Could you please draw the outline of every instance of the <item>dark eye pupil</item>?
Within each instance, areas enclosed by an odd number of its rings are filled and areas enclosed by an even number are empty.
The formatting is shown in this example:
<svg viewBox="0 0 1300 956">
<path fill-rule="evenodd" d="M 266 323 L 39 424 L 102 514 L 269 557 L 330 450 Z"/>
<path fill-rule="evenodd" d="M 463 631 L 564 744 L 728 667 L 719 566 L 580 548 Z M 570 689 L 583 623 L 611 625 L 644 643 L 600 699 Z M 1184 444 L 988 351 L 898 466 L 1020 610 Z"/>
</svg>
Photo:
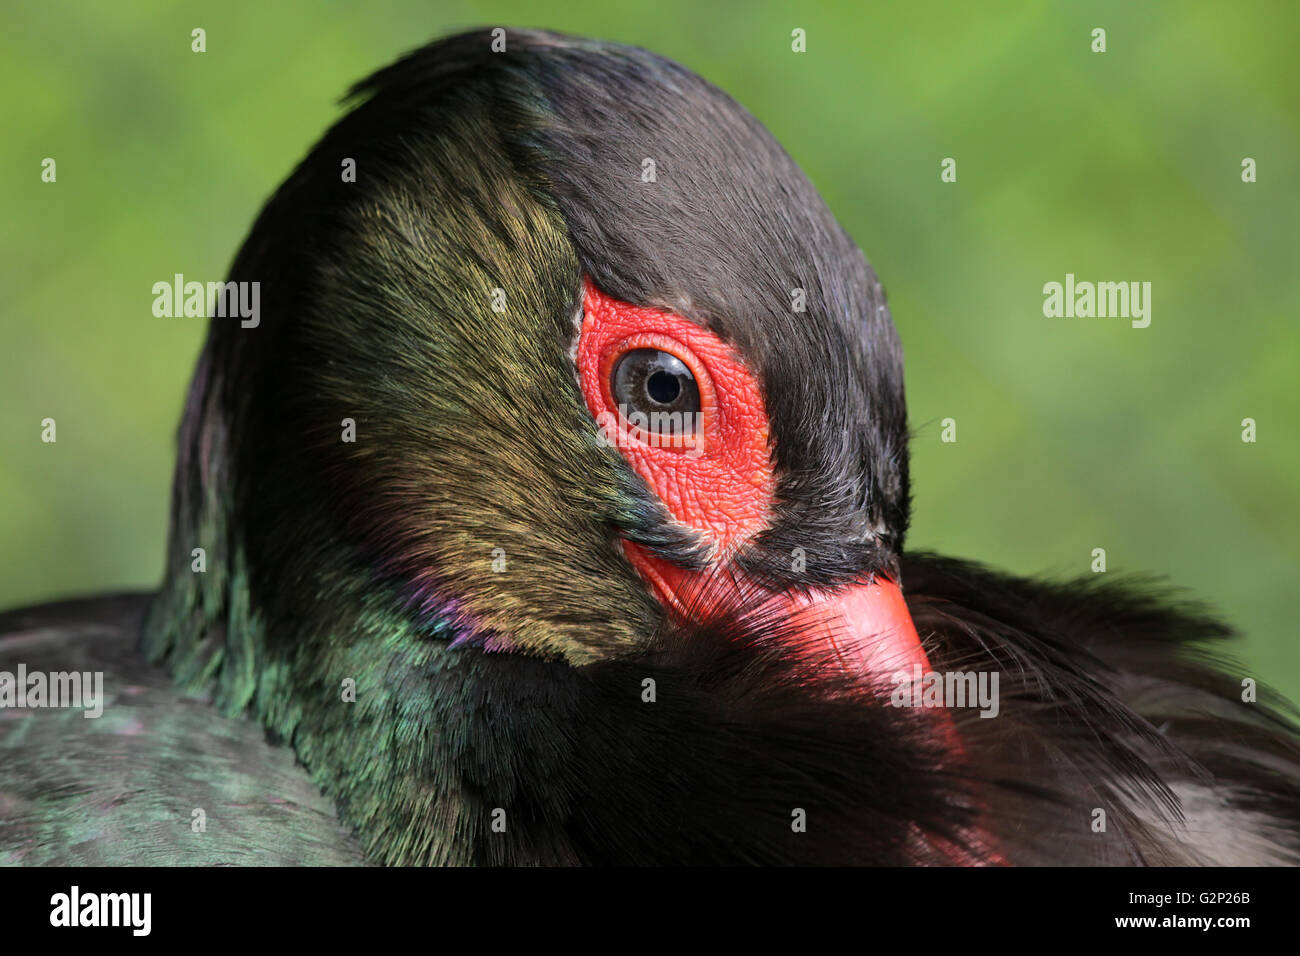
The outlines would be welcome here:
<svg viewBox="0 0 1300 956">
<path fill-rule="evenodd" d="M 612 394 L 622 416 L 644 432 L 660 435 L 685 435 L 700 432 L 700 400 L 698 386 L 690 369 L 680 358 L 666 351 L 650 348 L 631 349 L 619 358 L 612 372 L 610 385 Z"/>
<path fill-rule="evenodd" d="M 664 371 L 655 371 L 649 378 L 647 382 L 647 392 L 652 400 L 661 404 L 671 404 L 680 392 L 681 388 L 675 376 Z"/>
</svg>

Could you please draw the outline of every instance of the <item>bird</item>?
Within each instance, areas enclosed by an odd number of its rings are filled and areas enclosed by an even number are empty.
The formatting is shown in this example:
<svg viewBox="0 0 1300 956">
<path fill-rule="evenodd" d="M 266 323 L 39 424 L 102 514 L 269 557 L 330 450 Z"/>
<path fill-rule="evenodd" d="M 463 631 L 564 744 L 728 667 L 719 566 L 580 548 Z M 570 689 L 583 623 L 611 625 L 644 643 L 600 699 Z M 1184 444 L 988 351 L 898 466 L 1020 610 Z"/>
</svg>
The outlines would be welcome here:
<svg viewBox="0 0 1300 956">
<path fill-rule="evenodd" d="M 912 506 L 902 348 L 880 279 L 804 173 L 768 130 L 725 92 L 684 67 L 642 48 L 537 30 L 482 30 L 435 39 L 354 86 L 344 112 L 265 204 L 233 262 L 228 281 L 259 289 L 259 321 L 213 315 L 180 420 L 163 582 L 158 590 L 76 598 L 0 614 L 0 674 L 102 674 L 102 714 L 30 704 L 0 708 L 0 863 L 24 865 L 749 865 L 956 866 L 1293 864 L 1300 861 L 1300 736 L 1285 700 L 1248 694 L 1226 651 L 1234 632 L 1204 606 L 1150 578 L 1035 579 L 905 547 Z"/>
</svg>

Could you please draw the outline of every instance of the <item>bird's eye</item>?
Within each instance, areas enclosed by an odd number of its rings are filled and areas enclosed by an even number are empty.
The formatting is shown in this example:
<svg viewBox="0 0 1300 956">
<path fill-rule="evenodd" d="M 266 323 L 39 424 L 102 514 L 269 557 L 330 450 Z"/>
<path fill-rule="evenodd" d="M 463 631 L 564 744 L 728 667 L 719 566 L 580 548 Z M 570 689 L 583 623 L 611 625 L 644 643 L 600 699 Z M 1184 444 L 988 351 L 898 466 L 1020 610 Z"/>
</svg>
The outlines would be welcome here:
<svg viewBox="0 0 1300 956">
<path fill-rule="evenodd" d="M 688 435 L 698 431 L 701 406 L 699 390 L 695 378 L 685 363 L 669 352 L 651 348 L 637 348 L 629 351 L 618 359 L 611 372 L 610 391 L 624 418 L 644 431 L 657 435 Z"/>
</svg>

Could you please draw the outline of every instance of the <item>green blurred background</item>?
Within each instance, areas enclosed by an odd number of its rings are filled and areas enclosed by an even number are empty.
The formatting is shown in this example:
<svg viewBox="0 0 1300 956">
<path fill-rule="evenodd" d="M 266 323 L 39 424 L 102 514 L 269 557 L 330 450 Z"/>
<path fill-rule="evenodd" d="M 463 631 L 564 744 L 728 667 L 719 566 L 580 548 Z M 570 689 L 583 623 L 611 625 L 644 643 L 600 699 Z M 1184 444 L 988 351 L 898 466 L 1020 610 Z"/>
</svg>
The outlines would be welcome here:
<svg viewBox="0 0 1300 956">
<path fill-rule="evenodd" d="M 1105 547 L 1110 571 L 1153 570 L 1211 602 L 1248 635 L 1239 648 L 1252 674 L 1300 698 L 1300 661 L 1295 628 L 1300 547 L 1300 405 L 1299 401 L 1300 85 L 1295 78 L 1296 4 L 1165 3 L 861 4 L 557 3 L 551 16 L 535 3 L 8 2 L 0 10 L 3 218 L 0 267 L 0 607 L 107 588 L 154 586 L 161 572 L 174 430 L 204 322 L 153 318 L 151 285 L 178 272 L 200 280 L 220 278 L 263 200 L 338 113 L 336 100 L 350 83 L 433 36 L 472 25 L 544 26 L 642 45 L 678 60 L 728 90 L 767 124 L 801 164 L 884 278 L 907 354 L 916 507 L 911 544 L 979 559 L 1020 572 L 1088 573 L 1092 548 Z M 1137 331 L 1120 319 L 1044 319 L 1042 286 L 1070 272 L 1080 279 L 1153 282 L 1152 326 Z M 58 420 L 58 444 L 40 442 L 42 418 Z M 958 182 L 940 183 L 942 158 L 957 158 Z M 191 28 L 207 29 L 207 53 L 190 52 Z M 58 183 L 40 182 L 40 161 L 57 159 Z M 1090 52 L 1092 27 L 1107 29 L 1107 53 Z M 940 421 L 956 418 L 958 442 L 940 442 Z M 1240 421 L 1257 419 L 1258 443 L 1242 443 Z M 1242 184 L 1241 160 L 1258 161 L 1258 183 Z M 791 29 L 807 30 L 807 53 L 791 53 Z"/>
</svg>

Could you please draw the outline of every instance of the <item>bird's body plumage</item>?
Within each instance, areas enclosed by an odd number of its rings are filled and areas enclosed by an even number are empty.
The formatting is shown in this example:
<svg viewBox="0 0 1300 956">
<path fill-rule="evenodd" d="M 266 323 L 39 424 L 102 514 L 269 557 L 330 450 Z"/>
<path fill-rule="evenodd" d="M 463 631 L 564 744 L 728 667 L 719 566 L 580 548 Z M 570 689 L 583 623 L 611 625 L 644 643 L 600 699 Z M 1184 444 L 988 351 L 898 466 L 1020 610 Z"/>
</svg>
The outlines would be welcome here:
<svg viewBox="0 0 1300 956">
<path fill-rule="evenodd" d="M 263 321 L 255 330 L 214 318 L 181 424 L 166 575 L 158 595 L 19 612 L 0 617 L 0 667 L 104 670 L 111 703 L 102 721 L 64 711 L 0 712 L 0 859 L 10 862 L 595 863 L 1273 863 L 1300 859 L 1300 749 L 1284 707 L 1242 701 L 1240 678 L 1213 659 L 1229 632 L 1212 618 L 1139 584 L 1039 583 L 904 550 L 910 504 L 901 351 L 878 279 L 797 166 L 753 117 L 691 72 L 642 50 L 530 31 L 511 31 L 501 52 L 487 33 L 463 34 L 416 52 L 357 87 L 355 109 L 331 129 L 263 209 L 229 276 L 262 284 Z M 711 446 L 702 464 L 656 447 L 621 448 L 596 426 L 608 370 L 634 349 L 661 351 L 700 397 Z M 845 667 L 841 650 L 875 642 L 937 672 L 999 675 L 998 716 L 894 706 L 890 669 Z M 757 446 L 768 451 L 736 484 L 743 509 L 699 491 L 706 459 Z M 648 328 L 640 338 L 610 331 L 608 315 Z"/>
<path fill-rule="evenodd" d="M 1300 783 L 1294 734 L 1285 717 L 1234 698 L 1238 682 L 1205 662 L 1229 634 L 1219 623 L 1136 586 L 1079 581 L 1049 585 L 1000 575 L 966 564 L 922 555 L 907 561 L 909 604 L 939 669 L 1002 671 L 1002 718 L 986 722 L 973 713 L 961 726 L 967 752 L 961 762 L 935 751 L 890 709 L 835 704 L 830 685 L 811 695 L 796 680 L 759 619 L 739 642 L 735 630 L 671 635 L 645 655 L 578 668 L 512 656 L 505 668 L 476 668 L 474 657 L 452 666 L 457 651 L 439 642 L 420 675 L 440 704 L 428 787 L 447 826 L 424 844 L 397 847 L 384 862 L 445 864 L 944 863 L 928 843 L 906 838 L 911 823 L 944 840 L 974 821 L 998 837 L 998 854 L 1017 864 L 1294 864 L 1300 857 L 1300 836 L 1289 822 Z M 107 686 L 122 688 L 100 723 L 74 711 L 42 710 L 0 724 L 4 768 L 0 824 L 3 862 L 34 864 L 353 864 L 365 861 L 363 846 L 346 830 L 291 746 L 250 718 L 215 716 L 207 699 L 183 695 L 135 648 L 146 595 L 59 604 L 0 616 L 0 669 L 104 670 Z M 806 835 L 791 832 L 789 809 L 806 809 L 814 823 Z M 649 676 L 663 694 L 652 708 L 632 692 Z M 490 810 L 511 806 L 512 827 L 493 833 Z M 1107 810 L 1107 832 L 1094 832 L 1095 809 Z M 207 833 L 192 830 L 195 808 L 207 815 Z M 890 759 L 906 741 L 907 763 Z"/>
<path fill-rule="evenodd" d="M 365 862 L 358 844 L 338 820 L 336 809 L 297 762 L 292 749 L 270 743 L 263 728 L 244 718 L 217 715 L 206 698 L 179 694 L 166 670 L 149 664 L 139 650 L 140 625 L 151 595 L 133 594 L 64 602 L 0 614 L 0 672 L 16 673 L 20 663 L 30 671 L 103 673 L 103 715 L 87 719 L 83 708 L 0 710 L 0 865 L 345 865 Z M 217 840 L 194 826 L 208 817 Z"/>
</svg>

